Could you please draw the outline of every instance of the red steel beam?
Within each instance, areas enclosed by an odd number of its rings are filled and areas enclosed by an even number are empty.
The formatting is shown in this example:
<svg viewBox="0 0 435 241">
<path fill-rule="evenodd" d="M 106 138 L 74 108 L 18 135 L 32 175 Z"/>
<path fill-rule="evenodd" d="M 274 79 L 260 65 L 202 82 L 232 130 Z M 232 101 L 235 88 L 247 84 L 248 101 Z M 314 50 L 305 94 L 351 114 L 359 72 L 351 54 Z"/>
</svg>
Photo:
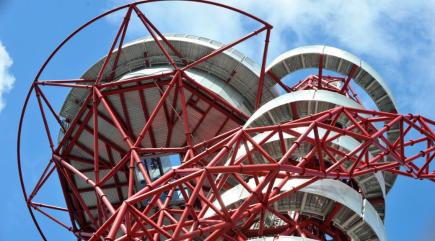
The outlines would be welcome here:
<svg viewBox="0 0 435 241">
<path fill-rule="evenodd" d="M 200 2 L 227 8 L 259 21 L 264 26 L 249 34 L 209 53 L 179 69 L 162 42 L 179 58 L 184 59 L 175 48 L 143 14 L 137 6 L 145 1 L 129 4 L 101 15 L 81 27 L 61 43 L 49 57 L 37 75 L 25 103 L 26 108 L 31 92 L 35 91 L 45 130 L 66 197 L 68 210 L 80 207 L 80 214 L 71 215 L 72 226 L 62 223 L 55 217 L 42 211 L 42 207 L 65 211 L 65 209 L 41 203 L 32 203 L 31 199 L 43 185 L 54 169 L 46 168 L 29 198 L 23 184 L 23 192 L 33 219 L 32 208 L 70 230 L 80 238 L 80 231 L 74 225 L 74 220 L 79 220 L 83 225 L 86 214 L 91 220 L 92 233 L 85 230 L 83 235 L 93 240 L 126 240 L 143 237 L 156 240 L 162 235 L 171 240 L 202 238 L 213 241 L 223 236 L 230 240 L 243 239 L 257 235 L 296 234 L 304 237 L 319 238 L 326 233 L 338 240 L 349 240 L 346 236 L 330 224 L 341 206 L 335 206 L 322 224 L 310 219 L 288 218 L 269 206 L 320 179 L 348 179 L 374 172 L 385 171 L 421 179 L 435 180 L 435 173 L 432 169 L 431 163 L 435 155 L 434 121 L 421 117 L 341 107 L 304 117 L 294 115 L 295 119 L 285 123 L 243 129 L 239 127 L 223 134 L 219 134 L 229 123 L 242 124 L 250 117 L 192 79 L 184 72 L 265 30 L 266 37 L 255 104 L 256 109 L 261 105 L 265 75 L 265 68 L 271 25 L 241 11 L 221 4 L 198 0 Z M 95 81 L 96 85 L 88 86 L 84 80 L 37 81 L 47 64 L 60 48 L 77 33 L 101 17 L 126 8 L 127 12 Z M 106 83 L 100 83 L 117 43 L 118 49 L 112 69 L 116 70 L 132 10 L 136 13 L 175 70 L 167 73 Z M 62 129 L 62 122 L 41 90 L 38 85 L 52 85 L 60 87 L 92 88 L 58 146 L 54 146 L 43 104 L 47 106 Z M 180 147 L 157 147 L 155 134 L 152 127 L 158 112 L 164 107 L 173 89 L 172 107 L 180 100 L 181 112 L 186 144 Z M 269 74 L 273 80 L 288 92 L 298 89 L 322 89 L 341 92 L 350 98 L 358 99 L 349 82 L 357 69 L 354 65 L 345 80 L 322 75 L 324 55 L 320 55 L 318 77 L 310 77 L 291 88 Z M 182 165 L 155 180 L 151 180 L 139 155 L 174 152 L 184 154 Z M 215 138 L 199 143 L 193 143 L 191 137 L 212 107 L 228 118 L 220 126 Z M 138 92 L 145 120 L 138 137 L 134 136 L 124 95 L 131 91 Z M 188 106 L 190 102 L 186 100 L 185 89 L 210 105 L 194 128 L 189 125 Z M 81 159 L 92 165 L 95 181 L 88 177 L 86 168 L 81 170 L 74 167 L 66 159 L 74 145 L 93 157 L 93 160 Z M 236 209 L 226 208 L 221 194 L 233 185 L 240 185 L 250 193 Z M 126 153 L 121 153 L 124 148 L 117 146 L 99 131 L 99 120 L 106 121 L 118 130 L 127 147 Z M 154 85 L 168 85 L 153 110 L 148 110 L 144 91 Z M 265 212 L 271 212 L 283 217 L 288 225 L 281 228 L 268 228 L 265 224 Z M 94 218 L 81 195 L 86 191 L 96 191 L 98 216 Z M 353 150 L 341 150 L 332 144 L 343 135 L 362 143 Z M 273 159 L 265 145 L 276 135 L 282 156 Z M 114 94 L 120 95 L 125 124 L 107 98 Z M 311 150 L 304 154 L 301 162 L 297 163 L 291 157 L 303 144 L 311 146 Z M 134 193 L 136 166 L 146 181 L 146 186 Z M 92 132 L 93 138 L 92 149 L 80 143 L 79 138 L 83 131 Z M 286 191 L 281 190 L 288 181 L 295 178 L 304 178 L 307 182 Z M 170 204 L 177 189 L 184 198 L 184 209 Z M 105 192 L 108 187 L 116 189 L 121 203 L 112 203 Z M 90 186 L 84 189 L 77 188 L 72 176 L 82 178 Z M 393 130 L 398 132 L 400 138 L 391 141 L 384 137 Z M 151 147 L 141 145 L 146 133 L 150 133 Z M 100 142 L 104 145 L 110 160 L 102 160 Z M 128 183 L 120 182 L 118 176 L 119 172 L 128 173 Z M 169 129 L 174 128 L 175 111 L 165 116 L 172 124 Z M 341 91 L 330 85 L 335 81 L 345 81 Z M 345 118 L 349 122 L 343 127 L 335 125 L 339 118 Z M 114 160 L 112 150 L 117 148 L 122 160 Z M 378 155 L 369 156 L 369 147 L 377 148 Z M 158 78 L 173 78 L 151 83 L 141 82 Z M 259 229 L 251 231 L 249 229 L 255 221 L 259 221 Z M 252 137 L 269 131 L 261 141 Z M 97 110 L 101 102 L 109 116 Z M 109 173 L 100 179 L 100 171 L 109 168 Z M 128 194 L 125 198 L 121 189 L 128 185 Z M 292 136 L 288 146 L 284 133 Z M 346 161 L 352 164 L 350 169 L 343 168 Z M 214 215 L 206 216 L 208 209 L 214 210 Z M 93 116 L 93 129 L 87 125 Z M 242 144 L 245 148 L 245 153 L 238 152 Z M 412 151 L 413 146 L 418 145 L 418 152 Z M 105 183 L 112 178 L 116 181 L 112 184 Z M 387 155 L 391 162 L 382 162 Z M 247 180 L 255 180 L 253 187 Z M 377 129 L 379 122 L 385 126 Z M 411 134 L 418 137 L 409 140 Z M 92 98 L 92 108 L 88 107 Z M 322 137 L 320 130 L 326 131 Z M 408 149 L 411 154 L 405 157 Z M 22 112 L 20 126 L 24 117 Z M 403 172 L 399 167 L 408 169 Z M 44 240 L 42 232 L 34 218 Z"/>
</svg>

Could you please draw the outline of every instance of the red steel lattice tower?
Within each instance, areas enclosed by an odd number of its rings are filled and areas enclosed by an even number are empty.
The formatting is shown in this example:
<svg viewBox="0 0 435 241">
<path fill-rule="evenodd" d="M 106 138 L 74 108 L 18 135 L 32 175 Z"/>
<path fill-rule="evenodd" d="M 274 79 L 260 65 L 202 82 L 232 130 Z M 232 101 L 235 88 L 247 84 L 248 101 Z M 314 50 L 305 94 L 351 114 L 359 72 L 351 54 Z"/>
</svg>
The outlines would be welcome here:
<svg viewBox="0 0 435 241">
<path fill-rule="evenodd" d="M 80 240 L 378 240 L 387 240 L 384 229 L 385 197 L 398 175 L 435 181 L 435 174 L 430 164 L 435 155 L 434 121 L 418 115 L 402 115 L 398 113 L 390 91 L 382 79 L 370 66 L 350 53 L 329 46 L 306 46 L 283 53 L 266 68 L 269 37 L 273 26 L 239 9 L 212 2 L 193 1 L 228 9 L 261 24 L 259 29 L 228 44 L 223 44 L 206 38 L 181 34 L 163 35 L 137 6 L 151 1 L 132 3 L 107 12 L 90 21 L 71 34 L 55 49 L 36 76 L 26 100 L 21 117 L 18 138 L 18 161 L 23 191 L 29 210 L 42 238 L 47 240 L 33 212 L 38 212 L 66 229 Z M 41 80 L 40 76 L 49 62 L 72 37 L 99 19 L 118 11 L 125 11 L 125 16 L 107 55 L 86 71 L 80 78 L 72 80 Z M 28 103 L 33 97 L 37 102 L 51 150 L 51 157 L 35 186 L 26 188 L 21 168 L 21 131 Z M 34 201 L 35 197 L 52 174 L 57 172 L 67 207 L 61 207 Z M 266 36 L 259 68 L 252 60 L 235 50 L 235 46 L 259 34 Z M 123 43 L 132 16 L 140 20 L 150 37 L 127 43 Z M 48 87 L 71 88 L 59 113 L 53 107 L 43 90 Z M 302 69 L 314 69 L 313 74 L 291 86 L 282 80 L 288 75 Z M 366 110 L 354 89 L 355 84 L 372 99 L 378 110 Z M 60 136 L 57 142 L 53 136 L 58 131 L 50 129 L 49 115 L 59 124 Z M 71 223 L 63 222 L 53 214 L 53 210 L 67 213 Z"/>
</svg>

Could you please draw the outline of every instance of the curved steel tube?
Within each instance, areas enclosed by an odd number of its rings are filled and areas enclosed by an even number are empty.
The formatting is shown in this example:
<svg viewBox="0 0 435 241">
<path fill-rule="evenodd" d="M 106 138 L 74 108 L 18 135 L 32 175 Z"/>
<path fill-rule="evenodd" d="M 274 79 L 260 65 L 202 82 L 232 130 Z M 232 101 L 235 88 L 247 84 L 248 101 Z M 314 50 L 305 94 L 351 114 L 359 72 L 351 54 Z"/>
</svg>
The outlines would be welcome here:
<svg viewBox="0 0 435 241">
<path fill-rule="evenodd" d="M 318 195 L 334 201 L 350 209 L 369 225 L 380 241 L 386 241 L 387 239 L 386 233 L 382 221 L 370 203 L 363 199 L 359 193 L 347 185 L 339 181 L 330 179 L 324 179 L 315 182 L 301 189 L 300 192 Z M 245 189 L 242 185 L 238 185 L 225 192 L 222 196 L 225 206 L 228 206 L 246 198 L 250 195 L 250 192 Z M 281 191 L 286 191 L 302 184 L 307 181 L 303 179 L 291 179 L 281 189 Z M 255 186 L 254 180 L 251 180 L 246 184 L 252 188 L 256 187 Z M 210 208 L 206 215 L 212 216 L 215 213 Z"/>
<path fill-rule="evenodd" d="M 370 93 L 370 87 L 373 86 L 373 83 L 377 83 L 381 88 L 381 95 L 379 98 L 387 99 L 392 104 L 392 108 L 389 109 L 378 103 L 379 99 L 372 98 L 381 111 L 390 112 L 397 112 L 397 106 L 394 101 L 392 93 L 386 84 L 377 72 L 369 65 L 361 59 L 350 53 L 340 49 L 328 46 L 320 45 L 311 45 L 293 49 L 279 56 L 268 66 L 267 71 L 275 74 L 278 78 L 282 78 L 296 71 L 309 68 L 318 68 L 320 65 L 319 61 L 314 61 L 321 55 L 326 57 L 324 61 L 327 64 L 322 64 L 322 68 L 329 70 L 345 75 L 348 75 L 348 69 L 343 66 L 346 64 L 350 66 L 353 65 L 357 66 L 359 70 L 354 76 L 353 80 L 358 84 L 368 93 Z M 337 66 L 328 64 L 327 59 L 328 57 L 333 58 L 337 58 L 342 64 Z M 363 72 L 364 72 L 375 82 L 366 83 L 362 83 L 363 78 L 366 78 Z M 310 58 L 309 60 L 303 59 L 305 55 Z M 279 70 L 283 65 L 283 69 Z"/>
<path fill-rule="evenodd" d="M 268 102 L 259 108 L 248 120 L 244 126 L 244 128 L 250 127 L 257 119 L 276 108 L 283 105 L 287 105 L 293 103 L 301 101 L 314 101 L 325 102 L 333 104 L 337 106 L 342 106 L 355 108 L 364 109 L 361 105 L 350 99 L 344 96 L 334 92 L 323 90 L 301 90 L 285 94 L 284 94 Z"/>
</svg>

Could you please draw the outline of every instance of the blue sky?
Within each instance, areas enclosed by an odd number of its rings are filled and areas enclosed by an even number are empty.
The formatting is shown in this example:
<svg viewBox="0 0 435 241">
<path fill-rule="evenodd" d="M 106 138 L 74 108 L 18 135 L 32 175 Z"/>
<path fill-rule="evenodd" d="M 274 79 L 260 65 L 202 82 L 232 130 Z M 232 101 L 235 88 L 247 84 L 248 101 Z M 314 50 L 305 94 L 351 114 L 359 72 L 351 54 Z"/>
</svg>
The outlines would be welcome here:
<svg viewBox="0 0 435 241">
<path fill-rule="evenodd" d="M 330 1 L 320 2 L 314 1 L 270 1 L 266 2 L 244 1 L 233 4 L 263 18 L 275 26 L 270 43 L 271 52 L 269 62 L 285 50 L 309 44 L 325 44 L 345 49 L 361 57 L 376 69 L 390 86 L 401 113 L 416 113 L 435 118 L 434 102 L 435 76 L 432 72 L 435 59 L 435 14 L 435 1 Z M 0 0 L 0 108 L 0 124 L 1 128 L 0 143 L 2 154 L 2 184 L 0 240 L 40 240 L 28 214 L 21 193 L 16 165 L 16 137 L 19 114 L 27 91 L 39 67 L 47 56 L 61 40 L 81 24 L 105 10 L 117 5 L 116 1 L 60 1 Z M 400 177 L 388 197 L 386 225 L 389 240 L 434 240 L 435 216 L 435 186 L 427 181 L 418 181 Z M 243 20 L 237 15 L 207 7 L 203 8 L 194 4 L 165 3 L 146 7 L 145 12 L 165 32 L 177 32 L 197 34 L 226 42 L 255 27 L 254 23 Z M 43 78 L 76 78 L 91 64 L 104 54 L 121 16 L 117 15 L 99 22 L 66 47 L 48 68 Z M 32 170 L 34 174 L 29 174 L 27 181 L 31 184 L 46 159 L 48 151 L 38 114 L 29 111 L 29 122 L 25 125 L 26 131 L 24 144 L 27 170 Z M 47 219 L 41 218 L 41 222 L 50 240 L 74 240 L 63 231 Z M 41 196 L 52 199 L 54 203 L 62 203 L 54 178 Z M 262 39 L 258 38 L 239 48 L 253 58 L 258 60 L 259 54 L 255 46 L 262 43 Z M 143 36 L 144 32 L 138 23 L 132 23 L 129 39 Z M 56 109 L 60 107 L 62 99 L 53 99 Z M 59 93 L 47 89 L 47 94 L 53 98 Z"/>
</svg>

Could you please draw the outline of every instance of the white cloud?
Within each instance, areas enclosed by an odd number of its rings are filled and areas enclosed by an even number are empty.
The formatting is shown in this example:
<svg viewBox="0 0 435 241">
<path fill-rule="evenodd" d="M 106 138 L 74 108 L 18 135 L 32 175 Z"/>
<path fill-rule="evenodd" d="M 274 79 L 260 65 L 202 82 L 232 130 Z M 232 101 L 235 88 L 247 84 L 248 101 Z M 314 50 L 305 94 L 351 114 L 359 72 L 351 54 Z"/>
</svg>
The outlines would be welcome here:
<svg viewBox="0 0 435 241">
<path fill-rule="evenodd" d="M 13 63 L 13 62 L 6 49 L 0 40 L 0 112 L 5 106 L 4 94 L 9 92 L 12 88 L 15 81 L 15 77 L 9 72 L 9 69 Z"/>
<path fill-rule="evenodd" d="M 240 8 L 265 20 L 274 26 L 271 37 L 269 62 L 274 58 L 286 50 L 308 44 L 332 44 L 350 51 L 366 60 L 380 73 L 391 87 L 401 110 L 423 113 L 435 118 L 435 112 L 426 105 L 421 103 L 435 102 L 435 96 L 431 94 L 435 86 L 435 75 L 430 73 L 432 66 L 435 61 L 435 30 L 433 26 L 435 19 L 435 1 L 397 1 L 391 0 L 345 1 L 327 0 L 323 1 L 305 0 L 293 0 L 289 1 L 275 0 L 267 1 L 251 1 L 223 2 Z M 179 3 L 170 2 L 162 4 L 144 4 L 144 13 L 165 32 L 179 32 L 200 35 L 226 42 L 246 34 L 247 27 L 253 27 L 236 14 L 229 14 L 212 7 L 205 7 L 199 4 Z M 251 42 L 251 46 L 242 46 L 237 48 L 259 61 L 261 54 L 258 46 L 263 43 L 263 38 L 258 38 Z M 133 32 L 137 33 L 144 27 L 137 23 L 132 25 Z M 146 33 L 141 30 L 140 34 Z"/>
<path fill-rule="evenodd" d="M 310 43 L 321 43 L 333 41 L 350 50 L 359 54 L 364 54 L 390 61 L 401 61 L 410 50 L 404 41 L 421 41 L 414 36 L 408 36 L 406 29 L 406 24 L 419 25 L 420 31 L 431 31 L 434 18 L 435 5 L 429 1 L 401 1 L 403 4 L 391 0 L 383 1 L 374 0 L 366 1 L 340 1 L 332 0 L 318 1 L 296 0 L 289 1 L 272 0 L 265 2 L 248 1 L 238 2 L 241 7 L 269 21 L 274 27 L 275 36 L 279 36 L 278 40 L 279 46 L 293 47 Z M 297 43 L 287 41 L 289 33 L 293 33 Z"/>
</svg>

